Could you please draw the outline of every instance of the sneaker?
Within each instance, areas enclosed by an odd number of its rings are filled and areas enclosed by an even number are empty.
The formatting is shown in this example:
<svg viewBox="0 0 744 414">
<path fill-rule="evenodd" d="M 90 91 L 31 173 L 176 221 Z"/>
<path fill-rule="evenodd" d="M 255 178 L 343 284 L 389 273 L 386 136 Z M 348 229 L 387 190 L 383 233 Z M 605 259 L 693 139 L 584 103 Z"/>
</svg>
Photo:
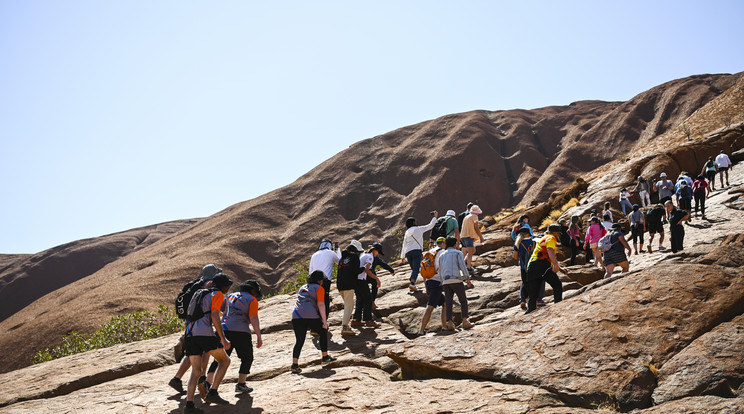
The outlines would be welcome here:
<svg viewBox="0 0 744 414">
<path fill-rule="evenodd" d="M 249 393 L 253 391 L 253 388 L 248 386 L 244 383 L 238 383 L 235 388 L 235 392 L 242 393 Z"/>
<path fill-rule="evenodd" d="M 371 327 L 375 328 L 380 326 L 380 324 L 372 320 L 368 321 L 366 321 L 365 324 L 366 327 Z"/>
<path fill-rule="evenodd" d="M 182 380 L 176 377 L 174 377 L 169 381 L 168 385 L 175 390 L 180 393 L 184 393 L 183 384 L 182 385 Z"/>
<path fill-rule="evenodd" d="M 659 250 L 661 251 L 663 250 L 667 250 L 663 247 L 664 246 L 660 244 L 659 246 Z"/>
<path fill-rule="evenodd" d="M 468 320 L 466 318 L 462 323 L 462 328 L 465 329 L 470 329 L 475 325 Z"/>
<path fill-rule="evenodd" d="M 417 292 L 418 290 L 414 284 L 412 282 L 409 286 L 409 290 L 412 292 Z"/>
<path fill-rule="evenodd" d="M 291 372 L 294 373 L 300 373 L 302 371 L 298 364 L 292 364 L 291 367 Z"/>
<path fill-rule="evenodd" d="M 321 361 L 324 363 L 332 362 L 337 360 L 337 358 L 330 355 L 327 355 L 323 356 Z"/>
<path fill-rule="evenodd" d="M 425 332 L 421 331 L 417 333 L 417 336 L 422 337 L 420 336 L 425 336 L 426 334 Z"/>
<path fill-rule="evenodd" d="M 447 329 L 453 331 L 457 328 L 455 326 L 454 323 L 450 320 L 448 320 L 447 323 Z"/>
<path fill-rule="evenodd" d="M 527 307 L 527 302 L 525 301 L 521 301 L 520 306 L 521 309 L 526 309 Z"/>
<path fill-rule="evenodd" d="M 320 335 L 316 332 L 311 330 L 310 333 L 311 336 L 317 337 Z"/>
<path fill-rule="evenodd" d="M 206 402 L 223 405 L 226 405 L 230 402 L 220 397 L 217 390 L 216 389 L 214 390 L 210 389 L 205 399 Z"/>
<path fill-rule="evenodd" d="M 538 300 L 537 302 L 537 306 L 544 306 L 547 304 L 542 300 Z"/>
<path fill-rule="evenodd" d="M 355 319 L 352 319 L 351 322 L 351 326 L 358 328 L 358 327 L 363 326 L 364 326 L 364 322 L 363 324 L 362 321 L 359 321 Z"/>
<path fill-rule="evenodd" d="M 197 388 L 200 396 L 203 401 L 206 397 L 210 388 L 210 384 L 205 380 L 207 379 L 201 380 L 201 378 L 197 385 Z M 202 377 L 202 378 L 206 378 L 207 377 Z"/>
<path fill-rule="evenodd" d="M 357 334 L 352 330 L 352 329 L 348 327 L 344 327 L 341 332 L 341 335 L 344 336 L 353 336 Z"/>
<path fill-rule="evenodd" d="M 185 406 L 183 412 L 184 413 L 198 413 L 200 414 L 204 412 L 201 408 L 198 408 L 195 406 L 193 401 L 188 401 Z"/>
</svg>

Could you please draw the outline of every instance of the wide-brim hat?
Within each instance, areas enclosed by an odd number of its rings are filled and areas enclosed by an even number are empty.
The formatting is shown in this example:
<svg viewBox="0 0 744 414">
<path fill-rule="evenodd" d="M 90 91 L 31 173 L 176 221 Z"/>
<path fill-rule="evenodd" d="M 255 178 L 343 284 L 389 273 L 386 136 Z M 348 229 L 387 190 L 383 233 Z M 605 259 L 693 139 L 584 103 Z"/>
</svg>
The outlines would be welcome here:
<svg viewBox="0 0 744 414">
<path fill-rule="evenodd" d="M 481 214 L 482 212 L 478 205 L 473 205 L 470 210 L 470 213 L 473 214 Z"/>
<path fill-rule="evenodd" d="M 456 214 L 454 210 L 448 210 L 446 214 L 446 216 L 456 217 Z"/>
<path fill-rule="evenodd" d="M 347 249 L 351 248 L 357 253 L 359 253 L 363 251 L 363 249 L 362 245 L 359 241 L 355 240 L 352 240 L 347 248 Z"/>
</svg>

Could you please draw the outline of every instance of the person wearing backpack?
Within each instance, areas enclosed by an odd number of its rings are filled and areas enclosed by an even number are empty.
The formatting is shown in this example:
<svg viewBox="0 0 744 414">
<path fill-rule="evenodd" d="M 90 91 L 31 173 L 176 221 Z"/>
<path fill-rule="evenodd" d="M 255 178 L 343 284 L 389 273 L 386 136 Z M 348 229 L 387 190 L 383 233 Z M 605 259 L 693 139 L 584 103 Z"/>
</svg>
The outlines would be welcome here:
<svg viewBox="0 0 744 414">
<path fill-rule="evenodd" d="M 679 185 L 676 191 L 677 203 L 680 209 L 684 210 L 690 215 L 692 210 L 691 204 L 692 196 L 692 190 L 685 180 L 679 180 Z"/>
<path fill-rule="evenodd" d="M 630 223 L 631 231 L 631 239 L 636 256 L 639 254 L 638 243 L 638 239 L 640 239 L 640 252 L 644 252 L 644 243 L 645 221 L 643 212 L 638 204 L 633 204 L 633 210 L 627 217 Z"/>
<path fill-rule="evenodd" d="M 715 191 L 715 177 L 718 170 L 718 163 L 714 160 L 712 156 L 710 156 L 704 165 L 701 171 L 700 175 L 704 175 L 707 179 L 710 184 L 711 190 Z"/>
<path fill-rule="evenodd" d="M 685 232 L 684 227 L 682 223 L 689 218 L 689 213 L 683 210 L 676 208 L 671 201 L 666 201 L 665 206 L 670 227 L 670 239 L 672 254 L 683 250 L 683 243 Z"/>
<path fill-rule="evenodd" d="M 420 329 L 418 333 L 419 337 L 425 335 L 425 330 L 433 311 L 437 306 L 441 306 L 446 302 L 443 294 L 442 279 L 436 268 L 437 259 L 444 250 L 446 239 L 440 236 L 435 242 L 436 246 L 428 251 L 434 256 L 435 272 L 433 276 L 425 280 L 425 288 L 428 296 L 427 305 L 423 315 Z M 441 313 L 442 329 L 447 331 L 446 314 L 444 308 Z"/>
<path fill-rule="evenodd" d="M 604 270 L 605 267 L 601 255 L 598 251 L 598 247 L 597 245 L 599 241 L 607 232 L 600 222 L 599 217 L 592 217 L 589 221 L 589 226 L 586 233 L 584 245 L 584 249 L 590 247 L 594 258 L 594 266 L 598 266 Z"/>
<path fill-rule="evenodd" d="M 230 341 L 225 337 L 220 318 L 220 311 L 226 294 L 233 282 L 225 273 L 218 273 L 212 280 L 212 288 L 199 290 L 195 293 L 189 305 L 188 320 L 184 345 L 185 352 L 191 361 L 192 370 L 187 389 L 187 401 L 183 413 L 198 413 L 203 411 L 194 406 L 194 396 L 198 385 L 200 395 L 205 402 L 220 404 L 229 404 L 218 395 L 218 388 L 224 377 L 230 362 L 225 350 L 231 347 Z M 214 378 L 214 382 L 207 387 L 205 382 L 206 378 L 202 366 L 202 356 L 205 352 L 211 355 L 219 364 Z"/>
<path fill-rule="evenodd" d="M 530 237 L 534 237 L 534 235 L 529 224 L 529 216 L 526 214 L 522 214 L 519 218 L 513 227 L 512 227 L 510 235 L 513 241 L 515 241 L 520 231 L 523 227 L 529 230 Z"/>
<path fill-rule="evenodd" d="M 371 272 L 377 276 L 377 272 L 376 270 L 378 266 L 386 270 L 393 276 L 395 276 L 396 272 L 388 263 L 383 260 L 380 256 L 384 256 L 382 244 L 378 242 L 371 245 L 380 253 L 374 257 L 371 268 L 370 267 Z M 367 277 L 367 281 L 369 285 L 371 293 L 372 309 L 376 309 L 375 301 L 377 297 L 378 291 L 377 279 Z"/>
<path fill-rule="evenodd" d="M 372 315 L 372 302 L 371 293 L 369 287 L 368 279 L 372 279 L 376 284 L 378 289 L 381 285 L 380 280 L 371 269 L 375 257 L 379 255 L 379 251 L 374 245 L 369 247 L 359 258 L 361 270 L 358 274 L 355 288 L 356 304 L 354 314 L 351 323 L 351 327 L 359 327 L 363 326 L 375 328 L 381 325 L 374 321 Z"/>
<path fill-rule="evenodd" d="M 545 235 L 536 244 L 527 266 L 527 283 L 528 307 L 525 315 L 536 310 L 540 287 L 543 281 L 551 285 L 554 293 L 554 303 L 562 302 L 562 285 L 560 280 L 557 275 L 558 271 L 568 275 L 568 271 L 560 266 L 556 256 L 557 240 L 560 234 L 560 226 L 554 224 L 549 225 Z"/>
<path fill-rule="evenodd" d="M 325 293 L 321 284 L 324 277 L 323 271 L 316 271 L 308 276 L 307 283 L 298 290 L 296 302 L 292 312 L 292 324 L 295 336 L 295 343 L 292 354 L 292 363 L 290 368 L 291 372 L 296 373 L 302 372 L 299 366 L 299 357 L 306 338 L 308 328 L 318 334 L 322 358 L 321 362 L 332 362 L 338 359 L 328 354 L 328 325 L 324 302 Z"/>
<path fill-rule="evenodd" d="M 611 247 L 603 253 L 603 261 L 605 265 L 606 272 L 604 277 L 605 279 L 610 278 L 615 267 L 619 265 L 622 269 L 622 273 L 627 273 L 629 270 L 629 263 L 624 249 L 626 249 L 629 256 L 631 253 L 631 249 L 624 236 L 622 230 L 622 226 L 619 222 L 612 225 L 612 232 L 610 235 L 610 239 Z"/>
<path fill-rule="evenodd" d="M 470 275 L 465 262 L 463 253 L 456 249 L 457 240 L 453 237 L 448 237 L 445 242 L 446 250 L 438 256 L 438 262 L 435 266 L 442 279 L 443 288 L 445 295 L 445 299 L 447 326 L 447 330 L 455 330 L 452 308 L 454 295 L 456 294 L 461 305 L 462 329 L 471 329 L 474 325 L 468 320 L 468 305 L 463 278 L 470 284 Z"/>
<path fill-rule="evenodd" d="M 519 262 L 522 283 L 520 287 L 520 306 L 522 309 L 526 309 L 528 296 L 527 289 L 527 266 L 535 247 L 535 243 L 530 233 L 530 229 L 526 227 L 522 227 L 519 231 L 514 246 L 514 258 Z M 537 305 L 541 306 L 545 304 L 542 299 L 545 294 L 545 282 L 543 281 L 541 288 Z"/>
<path fill-rule="evenodd" d="M 337 276 L 337 287 L 344 303 L 344 308 L 342 320 L 342 327 L 341 336 L 352 336 L 356 333 L 351 329 L 350 324 L 351 319 L 354 308 L 354 297 L 356 286 L 357 277 L 361 270 L 359 253 L 363 250 L 360 242 L 353 239 L 343 252 L 339 262 Z"/>
<path fill-rule="evenodd" d="M 458 215 L 457 214 L 458 227 L 460 232 L 462 232 L 462 224 L 465 217 L 469 214 L 470 214 L 470 210 L 474 204 L 475 203 L 469 202 L 465 211 L 464 211 Z"/>
<path fill-rule="evenodd" d="M 410 265 L 411 269 L 409 291 L 414 292 L 418 291 L 415 285 L 419 274 L 424 246 L 424 233 L 432 229 L 436 223 L 438 216 L 437 211 L 432 211 L 432 218 L 429 224 L 421 226 L 416 226 L 416 218 L 410 217 L 406 220 L 406 231 L 404 235 L 401 251 L 401 258 L 404 258 L 404 263 L 407 261 Z"/>
<path fill-rule="evenodd" d="M 659 243 L 658 247 L 659 251 L 664 250 L 663 244 L 664 236 L 664 229 L 663 224 L 666 219 L 666 213 L 664 205 L 660 203 L 651 209 L 649 211 L 646 215 L 646 224 L 649 234 L 648 252 L 652 254 L 652 245 L 654 240 L 655 234 L 659 233 Z"/>
<path fill-rule="evenodd" d="M 448 210 L 445 216 L 438 218 L 434 227 L 432 228 L 430 238 L 430 246 L 436 246 L 436 240 L 440 237 L 448 237 L 452 236 L 456 237 L 459 242 L 460 237 L 459 224 L 456 218 L 456 213 L 452 210 Z"/>
<path fill-rule="evenodd" d="M 200 289 L 211 287 L 211 282 L 214 276 L 222 272 L 222 269 L 212 264 L 207 264 L 202 269 L 198 278 L 188 282 L 177 296 L 176 303 L 176 316 L 184 320 L 185 325 L 187 324 L 186 315 L 189 305 L 194 293 Z M 179 393 L 184 393 L 182 378 L 191 366 L 190 358 L 183 358 L 183 347 L 181 347 L 182 351 L 180 358 L 180 364 L 176 374 L 169 382 L 168 385 Z M 203 365 L 202 370 L 206 369 L 208 354 L 203 354 Z"/>
<path fill-rule="evenodd" d="M 633 191 L 639 194 L 639 199 L 640 197 L 642 207 L 645 208 L 651 204 L 650 199 L 650 184 L 648 180 L 641 176 L 638 176 L 638 181 Z"/>
<path fill-rule="evenodd" d="M 239 285 L 236 292 L 230 294 L 224 299 L 223 308 L 222 326 L 226 338 L 231 342 L 231 347 L 225 352 L 230 356 L 234 348 L 241 362 L 238 379 L 235 389 L 235 393 L 249 393 L 254 390 L 245 383 L 254 359 L 251 332 L 251 325 L 256 336 L 256 347 L 260 349 L 263 345 L 258 314 L 258 302 L 262 296 L 259 283 L 255 280 L 246 280 Z M 214 379 L 215 373 L 218 368 L 218 361 L 213 361 L 209 368 L 207 376 L 207 383 L 211 383 Z"/>
<path fill-rule="evenodd" d="M 696 180 L 693 184 L 693 196 L 695 200 L 695 217 L 698 218 L 698 210 L 700 209 L 702 213 L 702 219 L 705 220 L 706 219 L 705 212 L 705 204 L 706 198 L 710 196 L 710 188 L 704 177 L 701 175 L 699 175 Z"/>
</svg>

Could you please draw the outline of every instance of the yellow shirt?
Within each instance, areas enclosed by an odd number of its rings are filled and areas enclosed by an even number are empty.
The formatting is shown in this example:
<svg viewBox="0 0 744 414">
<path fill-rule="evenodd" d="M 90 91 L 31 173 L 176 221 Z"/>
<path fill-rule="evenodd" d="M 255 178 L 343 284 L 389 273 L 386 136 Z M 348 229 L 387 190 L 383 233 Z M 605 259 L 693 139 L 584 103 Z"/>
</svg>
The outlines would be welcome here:
<svg viewBox="0 0 744 414">
<path fill-rule="evenodd" d="M 478 238 L 478 235 L 476 231 L 476 227 L 479 223 L 476 215 L 472 214 L 468 214 L 464 219 L 462 225 L 461 238 L 464 237 L 473 238 L 474 240 Z"/>
<path fill-rule="evenodd" d="M 550 261 L 547 250 L 548 248 L 552 248 L 555 252 L 557 249 L 557 239 L 552 235 L 548 234 L 543 237 L 537 242 L 534 250 L 529 262 L 540 260 L 546 260 Z"/>
</svg>

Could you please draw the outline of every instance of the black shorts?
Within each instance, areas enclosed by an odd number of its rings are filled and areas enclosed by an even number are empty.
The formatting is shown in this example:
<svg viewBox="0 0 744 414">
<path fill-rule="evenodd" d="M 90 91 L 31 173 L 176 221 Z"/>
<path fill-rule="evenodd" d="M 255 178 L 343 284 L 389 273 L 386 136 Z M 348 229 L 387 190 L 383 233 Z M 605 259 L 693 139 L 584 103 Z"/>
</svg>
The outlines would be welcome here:
<svg viewBox="0 0 744 414">
<path fill-rule="evenodd" d="M 201 355 L 204 353 L 223 347 L 223 346 L 220 340 L 217 336 L 186 336 L 184 345 L 185 355 L 189 356 L 192 355 Z"/>
<path fill-rule="evenodd" d="M 730 168 L 728 167 L 719 167 L 719 170 L 717 171 L 722 172 L 726 171 Z"/>
<path fill-rule="evenodd" d="M 656 234 L 654 233 L 664 234 L 664 231 L 663 224 L 660 220 L 659 222 L 649 222 L 647 223 L 647 227 L 649 234 Z"/>
</svg>

